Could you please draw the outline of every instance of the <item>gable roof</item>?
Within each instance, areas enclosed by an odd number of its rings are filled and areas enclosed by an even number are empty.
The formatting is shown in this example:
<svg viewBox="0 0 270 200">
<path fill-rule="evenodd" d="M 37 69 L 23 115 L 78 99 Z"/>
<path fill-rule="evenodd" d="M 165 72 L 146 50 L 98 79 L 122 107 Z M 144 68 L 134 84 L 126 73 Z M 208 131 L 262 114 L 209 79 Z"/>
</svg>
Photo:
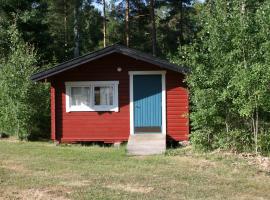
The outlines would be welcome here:
<svg viewBox="0 0 270 200">
<path fill-rule="evenodd" d="M 176 65 L 176 64 L 169 63 L 169 62 L 153 56 L 134 49 L 128 48 L 124 46 L 116 44 L 112 45 L 102 49 L 101 49 L 73 59 L 59 64 L 52 68 L 35 74 L 31 76 L 31 80 L 35 81 L 39 81 L 50 77 L 81 65 L 100 58 L 113 53 L 117 53 L 128 56 L 132 58 L 150 63 L 154 65 L 180 73 L 185 74 L 189 72 L 188 68 Z"/>
</svg>

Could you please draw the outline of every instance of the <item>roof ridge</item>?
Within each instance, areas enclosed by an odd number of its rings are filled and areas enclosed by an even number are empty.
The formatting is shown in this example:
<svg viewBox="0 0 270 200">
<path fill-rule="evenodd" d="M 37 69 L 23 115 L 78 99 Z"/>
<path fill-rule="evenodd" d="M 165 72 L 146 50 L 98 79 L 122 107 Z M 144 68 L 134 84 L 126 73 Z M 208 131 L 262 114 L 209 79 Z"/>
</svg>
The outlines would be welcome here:
<svg viewBox="0 0 270 200">
<path fill-rule="evenodd" d="M 72 59 L 59 64 L 50 69 L 46 70 L 36 73 L 31 76 L 31 80 L 36 81 L 42 80 L 44 79 L 60 73 L 69 69 L 76 67 L 80 65 L 94 60 L 110 54 L 113 53 L 119 53 L 133 58 L 136 59 L 156 65 L 162 68 L 166 68 L 177 72 L 185 74 L 188 72 L 187 68 L 171 63 L 166 60 L 157 57 L 147 53 L 131 48 L 129 48 L 123 45 L 117 43 L 112 45 L 111 45 L 104 48 L 86 54 Z"/>
</svg>

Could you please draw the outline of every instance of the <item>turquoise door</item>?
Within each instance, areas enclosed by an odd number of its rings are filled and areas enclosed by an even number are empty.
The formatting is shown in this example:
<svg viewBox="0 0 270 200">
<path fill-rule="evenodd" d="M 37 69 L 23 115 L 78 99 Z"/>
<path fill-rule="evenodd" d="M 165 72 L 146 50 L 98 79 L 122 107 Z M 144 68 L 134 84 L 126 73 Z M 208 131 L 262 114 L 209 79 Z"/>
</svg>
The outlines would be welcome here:
<svg viewBox="0 0 270 200">
<path fill-rule="evenodd" d="M 161 75 L 133 75 L 133 84 L 134 118 L 134 133 L 161 133 L 162 127 L 162 88 Z"/>
</svg>

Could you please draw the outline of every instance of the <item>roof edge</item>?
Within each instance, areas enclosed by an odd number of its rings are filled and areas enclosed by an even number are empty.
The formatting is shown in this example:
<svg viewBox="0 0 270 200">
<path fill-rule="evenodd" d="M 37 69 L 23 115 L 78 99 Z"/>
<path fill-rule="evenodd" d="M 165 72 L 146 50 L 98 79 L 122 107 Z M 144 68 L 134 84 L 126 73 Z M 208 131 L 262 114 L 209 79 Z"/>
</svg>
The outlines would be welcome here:
<svg viewBox="0 0 270 200">
<path fill-rule="evenodd" d="M 189 69 L 186 67 L 181 66 L 171 63 L 166 60 L 161 59 L 153 56 L 149 54 L 133 49 L 117 44 L 112 45 L 99 50 L 72 59 L 64 62 L 57 65 L 52 68 L 33 74 L 30 78 L 33 81 L 40 81 L 58 74 L 86 63 L 103 57 L 110 54 L 115 53 L 119 53 L 133 58 L 136 59 L 156 65 L 162 68 L 168 69 L 185 75 L 189 73 Z"/>
</svg>

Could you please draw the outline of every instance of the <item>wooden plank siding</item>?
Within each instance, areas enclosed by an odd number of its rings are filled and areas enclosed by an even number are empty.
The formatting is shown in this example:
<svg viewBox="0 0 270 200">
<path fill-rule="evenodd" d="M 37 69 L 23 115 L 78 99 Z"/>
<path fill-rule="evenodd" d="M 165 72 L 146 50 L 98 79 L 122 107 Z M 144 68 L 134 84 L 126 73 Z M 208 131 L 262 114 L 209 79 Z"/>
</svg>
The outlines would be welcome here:
<svg viewBox="0 0 270 200">
<path fill-rule="evenodd" d="M 51 107 L 52 120 L 52 140 L 54 135 L 59 140 L 63 142 L 84 141 L 101 141 L 108 142 L 127 141 L 130 133 L 129 110 L 129 71 L 140 71 L 165 70 L 157 66 L 116 53 L 114 53 L 99 59 L 64 72 L 55 76 L 49 80 L 52 84 L 51 95 L 52 106 Z M 114 81 L 119 80 L 119 112 L 66 112 L 65 87 L 64 83 L 68 81 Z M 178 141 L 188 139 L 189 130 L 188 113 L 188 92 L 186 87 L 183 83 L 183 75 L 166 69 L 167 109 L 167 132 L 168 138 Z M 117 67 L 121 67 L 122 71 L 117 73 Z M 54 122 L 57 127 L 53 127 Z M 53 99 L 55 97 L 55 106 Z"/>
<path fill-rule="evenodd" d="M 167 70 L 166 77 L 166 85 L 167 117 L 167 134 L 169 138 L 170 139 L 178 141 L 183 140 L 188 140 L 189 130 L 189 115 L 188 117 L 189 109 L 189 104 L 188 91 L 186 86 L 183 82 L 183 75 Z"/>
</svg>

